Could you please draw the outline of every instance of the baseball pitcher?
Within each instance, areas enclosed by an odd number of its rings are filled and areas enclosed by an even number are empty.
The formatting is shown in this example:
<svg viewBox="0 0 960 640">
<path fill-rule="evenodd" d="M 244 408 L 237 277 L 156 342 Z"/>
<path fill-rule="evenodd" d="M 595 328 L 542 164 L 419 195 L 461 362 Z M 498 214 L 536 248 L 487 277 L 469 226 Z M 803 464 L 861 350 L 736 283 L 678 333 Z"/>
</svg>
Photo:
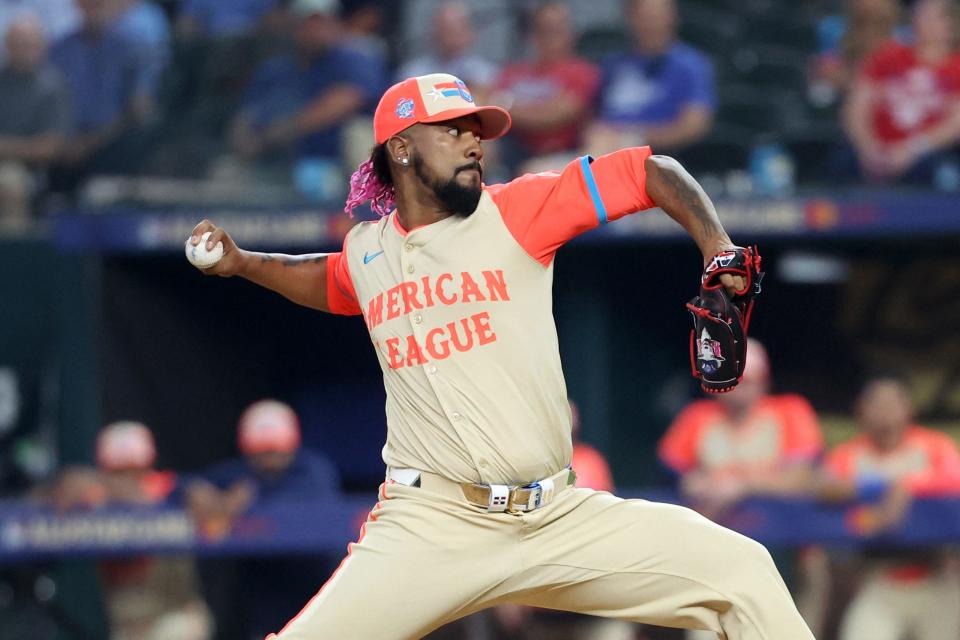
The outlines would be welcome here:
<svg viewBox="0 0 960 640">
<path fill-rule="evenodd" d="M 571 461 L 571 420 L 551 306 L 554 254 L 568 239 L 634 212 L 658 208 L 682 225 L 701 249 L 708 269 L 703 282 L 726 291 L 729 299 L 745 298 L 752 286 L 750 273 L 716 266 L 751 264 L 752 251 L 733 246 L 704 191 L 677 162 L 642 147 L 574 160 L 561 171 L 522 176 L 507 184 L 485 185 L 482 142 L 504 136 L 512 123 L 505 109 L 477 106 L 464 82 L 448 74 L 411 77 L 388 89 L 374 115 L 375 149 L 352 177 L 347 210 L 369 201 L 381 219 L 358 224 L 347 234 L 341 252 L 295 256 L 255 253 L 238 248 L 225 230 L 206 220 L 197 225 L 189 242 L 196 246 L 208 231 L 207 249 L 222 243 L 224 256 L 204 274 L 243 277 L 305 306 L 337 314 L 362 315 L 384 374 L 388 432 L 383 454 L 387 474 L 378 501 L 338 569 L 296 617 L 272 638 L 279 640 L 397 640 L 419 638 L 447 622 L 497 604 L 509 602 L 661 625 L 712 630 L 730 638 L 791 640 L 812 639 L 767 551 L 759 544 L 681 507 L 619 497 L 575 486 Z M 734 340 L 709 352 L 734 364 L 742 354 L 724 353 Z"/>
</svg>

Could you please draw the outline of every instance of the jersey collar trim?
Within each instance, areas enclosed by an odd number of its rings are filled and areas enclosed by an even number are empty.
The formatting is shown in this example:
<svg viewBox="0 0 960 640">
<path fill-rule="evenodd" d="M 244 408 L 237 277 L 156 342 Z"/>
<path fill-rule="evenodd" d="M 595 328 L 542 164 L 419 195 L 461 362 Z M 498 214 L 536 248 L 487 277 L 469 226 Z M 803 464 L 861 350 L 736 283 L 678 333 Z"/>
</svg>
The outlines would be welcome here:
<svg viewBox="0 0 960 640">
<path fill-rule="evenodd" d="M 394 227 L 402 237 L 407 237 L 408 232 L 402 225 L 399 220 L 399 217 L 396 210 L 391 214 Z"/>
</svg>

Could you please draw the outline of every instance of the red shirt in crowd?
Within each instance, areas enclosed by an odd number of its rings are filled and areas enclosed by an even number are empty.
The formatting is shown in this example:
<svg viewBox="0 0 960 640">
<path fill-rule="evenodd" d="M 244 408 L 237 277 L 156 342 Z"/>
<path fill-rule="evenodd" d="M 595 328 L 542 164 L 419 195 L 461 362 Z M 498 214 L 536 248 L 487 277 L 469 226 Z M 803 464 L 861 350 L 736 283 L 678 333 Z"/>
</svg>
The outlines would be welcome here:
<svg viewBox="0 0 960 640">
<path fill-rule="evenodd" d="M 921 133 L 942 122 L 946 116 L 951 102 L 960 99 L 960 54 L 954 54 L 936 65 L 919 60 L 915 50 L 898 42 L 890 41 L 865 60 L 862 74 L 875 86 L 876 94 L 872 116 L 873 128 L 876 135 L 883 143 L 895 143 Z"/>
<path fill-rule="evenodd" d="M 600 81 L 599 70 L 592 63 L 576 58 L 569 58 L 544 64 L 520 62 L 507 66 L 502 72 L 497 84 L 498 91 L 507 92 L 512 95 L 514 105 L 527 106 L 542 104 L 565 94 L 575 96 L 586 106 L 593 102 Z M 515 123 L 511 133 L 533 153 L 541 154 L 575 149 L 579 144 L 582 123 L 587 119 L 578 117 L 575 121 L 547 129 L 527 130 Z"/>
</svg>

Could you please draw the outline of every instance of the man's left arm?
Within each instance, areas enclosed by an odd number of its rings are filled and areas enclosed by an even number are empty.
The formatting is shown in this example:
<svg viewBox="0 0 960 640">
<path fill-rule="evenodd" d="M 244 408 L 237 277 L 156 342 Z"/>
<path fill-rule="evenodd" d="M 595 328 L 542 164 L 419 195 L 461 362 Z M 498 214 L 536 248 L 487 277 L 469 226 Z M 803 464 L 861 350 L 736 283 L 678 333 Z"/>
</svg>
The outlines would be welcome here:
<svg viewBox="0 0 960 640">
<path fill-rule="evenodd" d="M 663 156 L 652 156 L 649 147 L 634 147 L 620 150 L 595 159 L 585 156 L 571 162 L 563 171 L 524 175 L 508 184 L 487 187 L 507 226 L 518 242 L 531 256 L 546 266 L 550 264 L 557 249 L 575 236 L 630 214 L 658 207 L 683 226 L 700 247 L 706 265 L 716 253 L 734 246 L 721 224 L 711 201 L 699 185 L 676 160 Z M 742 278 L 732 279 L 729 274 L 723 274 L 720 279 L 729 291 L 735 283 L 741 292 L 745 285 Z"/>
<path fill-rule="evenodd" d="M 675 159 L 665 156 L 652 155 L 645 160 L 646 180 L 646 191 L 653 203 L 684 228 L 699 247 L 706 265 L 715 254 L 735 246 L 721 224 L 713 203 L 698 183 Z M 719 279 L 730 292 L 741 291 L 746 285 L 742 277 L 723 274 Z"/>
</svg>

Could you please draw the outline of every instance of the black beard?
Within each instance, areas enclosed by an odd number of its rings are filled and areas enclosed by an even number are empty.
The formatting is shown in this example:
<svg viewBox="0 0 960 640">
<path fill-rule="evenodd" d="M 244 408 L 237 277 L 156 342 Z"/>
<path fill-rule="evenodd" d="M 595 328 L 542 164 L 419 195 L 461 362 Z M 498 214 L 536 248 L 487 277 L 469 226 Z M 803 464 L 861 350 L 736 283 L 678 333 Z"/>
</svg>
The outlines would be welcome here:
<svg viewBox="0 0 960 640">
<path fill-rule="evenodd" d="M 476 211 L 482 192 L 481 187 L 466 186 L 460 185 L 456 180 L 457 171 L 452 178 L 446 181 L 435 180 L 428 175 L 422 157 L 414 155 L 412 159 L 412 165 L 415 173 L 422 183 L 429 187 L 441 205 L 452 214 L 464 217 L 468 217 Z"/>
</svg>

